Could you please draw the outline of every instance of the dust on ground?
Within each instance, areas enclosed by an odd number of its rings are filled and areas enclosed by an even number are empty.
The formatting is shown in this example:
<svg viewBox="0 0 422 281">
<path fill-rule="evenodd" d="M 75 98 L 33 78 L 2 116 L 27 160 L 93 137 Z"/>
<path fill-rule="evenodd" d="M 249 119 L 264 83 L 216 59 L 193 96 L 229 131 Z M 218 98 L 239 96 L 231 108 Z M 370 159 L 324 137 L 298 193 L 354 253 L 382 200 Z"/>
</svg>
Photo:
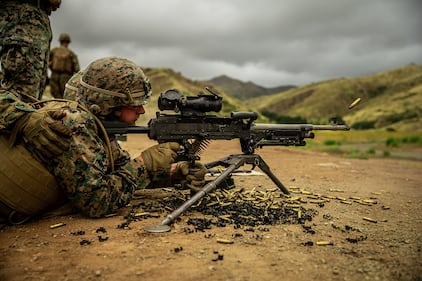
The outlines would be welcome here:
<svg viewBox="0 0 422 281">
<path fill-rule="evenodd" d="M 249 226 L 238 226 L 228 223 L 224 226 L 213 225 L 208 229 L 198 229 L 189 223 L 189 218 L 205 218 L 203 214 L 188 209 L 172 226 L 169 233 L 148 233 L 143 228 L 161 222 L 170 210 L 150 216 L 141 215 L 125 226 L 131 210 L 147 202 L 157 202 L 178 193 L 168 189 L 139 191 L 133 203 L 112 217 L 100 219 L 90 219 L 75 215 L 52 217 L 16 226 L 6 226 L 0 230 L 0 280 L 214 280 L 422 280 L 421 242 L 422 220 L 420 215 L 422 172 L 422 162 L 384 158 L 375 158 L 366 160 L 343 158 L 333 155 L 292 148 L 270 147 L 258 151 L 274 173 L 292 192 L 297 204 L 306 209 L 316 210 L 312 220 L 297 224 L 281 224 Z M 246 190 L 267 191 L 276 187 L 266 175 L 233 175 L 236 187 Z M 208 162 L 240 151 L 237 141 L 218 141 L 211 143 L 202 156 L 202 162 Z M 122 145 L 135 155 L 154 143 L 141 136 L 132 136 Z M 57 223 L 64 223 L 62 227 L 50 228 Z"/>
</svg>

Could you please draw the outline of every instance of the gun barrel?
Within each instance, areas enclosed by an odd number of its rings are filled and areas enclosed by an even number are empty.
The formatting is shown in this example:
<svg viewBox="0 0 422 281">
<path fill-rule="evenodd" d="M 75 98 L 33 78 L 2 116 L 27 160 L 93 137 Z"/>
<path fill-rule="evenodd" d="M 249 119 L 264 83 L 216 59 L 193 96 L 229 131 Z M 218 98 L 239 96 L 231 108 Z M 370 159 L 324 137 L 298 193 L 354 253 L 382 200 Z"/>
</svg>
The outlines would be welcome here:
<svg viewBox="0 0 422 281">
<path fill-rule="evenodd" d="M 127 132 L 133 134 L 148 134 L 150 132 L 150 128 L 147 126 L 128 126 L 127 128 Z"/>
<path fill-rule="evenodd" d="M 103 124 L 108 134 L 113 135 L 124 135 L 129 133 L 132 134 L 149 134 L 150 130 L 149 126 L 128 126 L 125 122 L 115 121 L 103 121 Z"/>
<path fill-rule="evenodd" d="M 252 129 L 255 130 L 299 130 L 303 131 L 322 130 L 343 130 L 345 131 L 350 130 L 350 127 L 346 125 L 324 125 L 302 124 L 262 124 L 258 123 L 253 125 Z"/>
</svg>

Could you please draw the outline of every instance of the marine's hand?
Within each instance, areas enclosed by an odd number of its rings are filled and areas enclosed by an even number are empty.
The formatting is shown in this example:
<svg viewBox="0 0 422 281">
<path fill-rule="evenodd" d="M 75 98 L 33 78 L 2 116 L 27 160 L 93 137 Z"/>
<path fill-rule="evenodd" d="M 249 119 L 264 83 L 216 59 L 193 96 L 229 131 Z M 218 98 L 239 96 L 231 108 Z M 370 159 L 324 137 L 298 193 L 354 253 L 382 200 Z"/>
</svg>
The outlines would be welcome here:
<svg viewBox="0 0 422 281">
<path fill-rule="evenodd" d="M 18 129 L 23 135 L 25 141 L 35 146 L 37 152 L 45 158 L 53 157 L 61 154 L 69 149 L 72 133 L 71 130 L 63 125 L 62 120 L 66 114 L 61 110 L 56 110 L 54 111 L 37 111 L 29 113 L 17 122 Z"/>
<path fill-rule="evenodd" d="M 177 163 L 175 169 L 172 175 L 174 179 L 185 180 L 187 185 L 192 191 L 196 192 L 200 190 L 204 186 L 205 182 L 205 176 L 208 171 L 203 164 L 199 162 L 195 162 L 193 166 L 188 162 L 182 161 Z"/>
<path fill-rule="evenodd" d="M 180 144 L 176 142 L 166 142 L 168 143 L 163 143 L 155 145 L 147 149 L 141 153 L 140 157 L 137 157 L 142 161 L 143 161 L 146 168 L 148 172 L 154 172 L 159 170 L 163 170 L 170 171 L 170 165 L 176 161 L 177 153 L 180 149 Z"/>
</svg>

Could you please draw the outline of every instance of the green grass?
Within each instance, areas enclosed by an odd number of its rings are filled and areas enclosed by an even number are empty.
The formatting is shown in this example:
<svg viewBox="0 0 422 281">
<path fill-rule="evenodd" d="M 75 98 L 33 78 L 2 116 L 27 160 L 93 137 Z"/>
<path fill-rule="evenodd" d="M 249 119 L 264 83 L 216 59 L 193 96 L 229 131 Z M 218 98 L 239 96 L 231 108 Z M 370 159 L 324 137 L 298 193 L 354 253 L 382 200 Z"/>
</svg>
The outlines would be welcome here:
<svg viewBox="0 0 422 281">
<path fill-rule="evenodd" d="M 368 143 L 386 143 L 388 139 L 390 143 L 391 142 L 395 142 L 401 144 L 411 144 L 422 147 L 422 131 L 410 132 L 390 131 L 379 129 L 378 130 L 374 129 L 375 130 L 362 130 L 340 131 L 315 131 L 315 139 L 308 141 L 313 142 L 320 144 L 326 141 L 330 143 L 335 142 L 343 144 Z"/>
<path fill-rule="evenodd" d="M 371 130 L 331 131 L 315 131 L 315 139 L 308 140 L 305 149 L 320 151 L 337 154 L 349 158 L 366 159 L 376 157 L 396 157 L 413 159 L 416 158 L 422 158 L 422 156 L 418 156 L 412 155 L 412 151 L 419 151 L 419 155 L 422 153 L 422 132 L 406 132 L 390 131 L 380 129 L 376 130 Z M 404 155 L 409 155 L 411 156 L 402 156 Z"/>
</svg>

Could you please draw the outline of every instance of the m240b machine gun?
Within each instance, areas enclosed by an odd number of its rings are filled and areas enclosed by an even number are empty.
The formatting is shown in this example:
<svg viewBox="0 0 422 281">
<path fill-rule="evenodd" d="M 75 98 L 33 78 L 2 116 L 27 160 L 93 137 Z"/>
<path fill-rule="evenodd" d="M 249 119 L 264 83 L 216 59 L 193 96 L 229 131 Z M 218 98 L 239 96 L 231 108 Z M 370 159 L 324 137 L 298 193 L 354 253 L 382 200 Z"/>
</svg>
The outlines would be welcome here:
<svg viewBox="0 0 422 281">
<path fill-rule="evenodd" d="M 349 126 L 336 124 L 324 125 L 300 124 L 262 124 L 253 122 L 258 118 L 257 112 L 232 112 L 230 118 L 207 114 L 209 112 L 219 112 L 222 107 L 222 97 L 210 89 L 206 88 L 209 93 L 195 96 L 184 96 L 176 89 L 169 90 L 159 96 L 158 105 L 160 111 L 171 110 L 172 114 L 157 112 L 156 117 L 150 120 L 147 126 L 128 126 L 124 123 L 116 122 L 104 122 L 108 134 L 120 135 L 131 134 L 148 134 L 149 138 L 160 142 L 179 142 L 183 148 L 178 154 L 179 161 L 199 161 L 198 151 L 202 150 L 205 144 L 211 140 L 226 140 L 239 139 L 241 148 L 243 154 L 234 154 L 206 164 L 206 168 L 210 169 L 217 166 L 222 166 L 226 169 L 216 178 L 212 181 L 207 183 L 204 187 L 181 206 L 166 217 L 160 224 L 146 227 L 145 230 L 151 232 L 164 232 L 170 230 L 170 224 L 182 213 L 223 182 L 237 169 L 246 164 L 250 164 L 254 169 L 257 165 L 275 184 L 284 194 L 288 195 L 289 191 L 272 172 L 262 157 L 255 153 L 255 149 L 267 146 L 305 146 L 307 138 L 314 138 L 313 130 L 349 130 Z"/>
</svg>

